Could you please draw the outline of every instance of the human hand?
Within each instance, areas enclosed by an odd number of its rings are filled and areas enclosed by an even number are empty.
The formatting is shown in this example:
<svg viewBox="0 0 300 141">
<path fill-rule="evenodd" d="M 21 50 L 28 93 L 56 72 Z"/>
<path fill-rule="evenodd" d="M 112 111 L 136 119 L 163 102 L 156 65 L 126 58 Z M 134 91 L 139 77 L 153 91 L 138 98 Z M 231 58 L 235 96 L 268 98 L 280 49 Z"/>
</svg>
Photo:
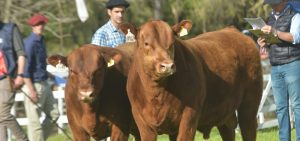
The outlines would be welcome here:
<svg viewBox="0 0 300 141">
<path fill-rule="evenodd" d="M 30 90 L 29 93 L 30 100 L 34 103 L 37 103 L 38 101 L 37 92 L 34 90 Z"/>
<path fill-rule="evenodd" d="M 260 47 L 260 48 L 268 46 L 267 45 L 265 38 L 259 37 L 257 41 L 257 42 Z"/>
<path fill-rule="evenodd" d="M 22 77 L 21 76 L 17 76 L 14 80 L 14 89 L 17 90 L 21 88 L 24 82 Z"/>
<path fill-rule="evenodd" d="M 267 49 L 268 48 L 262 47 L 260 49 L 260 58 L 263 60 L 268 58 L 269 56 Z"/>
<path fill-rule="evenodd" d="M 261 28 L 261 31 L 266 34 L 268 34 L 272 33 L 272 26 L 268 25 L 265 25 L 265 26 Z"/>
</svg>

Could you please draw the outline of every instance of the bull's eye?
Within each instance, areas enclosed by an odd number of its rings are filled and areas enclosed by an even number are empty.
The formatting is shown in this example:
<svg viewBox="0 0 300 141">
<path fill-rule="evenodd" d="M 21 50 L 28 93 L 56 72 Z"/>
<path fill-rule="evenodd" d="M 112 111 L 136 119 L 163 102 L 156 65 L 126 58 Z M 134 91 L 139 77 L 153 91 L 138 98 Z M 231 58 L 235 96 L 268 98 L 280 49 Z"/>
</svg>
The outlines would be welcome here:
<svg viewBox="0 0 300 141">
<path fill-rule="evenodd" d="M 144 43 L 145 47 L 146 47 L 150 44 L 146 42 Z"/>
</svg>

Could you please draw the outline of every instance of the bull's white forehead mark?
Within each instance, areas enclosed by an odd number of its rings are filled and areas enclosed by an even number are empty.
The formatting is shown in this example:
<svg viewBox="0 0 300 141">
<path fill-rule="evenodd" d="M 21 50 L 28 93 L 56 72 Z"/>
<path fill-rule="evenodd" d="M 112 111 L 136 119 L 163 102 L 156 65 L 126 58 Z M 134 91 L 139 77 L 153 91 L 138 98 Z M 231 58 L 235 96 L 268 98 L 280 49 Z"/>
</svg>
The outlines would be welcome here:
<svg viewBox="0 0 300 141">
<path fill-rule="evenodd" d="M 60 59 L 58 63 L 55 67 L 57 72 L 67 72 L 68 71 L 68 67 L 61 63 L 61 61 Z"/>
</svg>

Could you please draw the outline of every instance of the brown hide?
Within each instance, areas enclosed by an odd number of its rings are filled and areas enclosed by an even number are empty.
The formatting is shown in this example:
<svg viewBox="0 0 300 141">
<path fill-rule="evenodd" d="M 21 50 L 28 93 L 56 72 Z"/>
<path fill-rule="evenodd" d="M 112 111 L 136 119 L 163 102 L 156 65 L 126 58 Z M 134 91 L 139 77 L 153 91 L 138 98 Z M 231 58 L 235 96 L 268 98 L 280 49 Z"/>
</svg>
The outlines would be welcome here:
<svg viewBox="0 0 300 141">
<path fill-rule="evenodd" d="M 217 126 L 223 140 L 233 141 L 235 137 L 234 129 L 237 127 L 237 119 L 241 130 L 243 140 L 248 141 L 254 141 L 256 138 L 256 115 L 261 97 L 262 89 L 262 74 L 259 53 L 254 42 L 248 37 L 242 34 L 234 28 L 228 28 L 213 32 L 203 34 L 188 40 L 181 40 L 176 37 L 173 32 L 177 33 L 178 29 L 173 31 L 170 26 L 162 21 L 150 21 L 143 25 L 140 29 L 137 36 L 138 48 L 136 52 L 128 75 L 127 86 L 128 95 L 132 108 L 133 115 L 139 129 L 143 141 L 153 141 L 157 139 L 157 135 L 163 133 L 178 137 L 177 141 L 193 141 L 196 129 L 204 133 L 204 138 L 208 138 L 210 130 L 213 126 Z M 162 64 L 171 64 L 167 69 Z M 237 109 L 238 117 L 234 116 Z"/>
<path fill-rule="evenodd" d="M 74 141 L 86 141 L 90 140 L 90 136 L 97 140 L 103 139 L 110 136 L 112 140 L 123 141 L 128 140 L 129 132 L 132 124 L 132 117 L 130 104 L 126 92 L 126 76 L 128 72 L 128 68 L 130 63 L 130 57 L 133 52 L 135 46 L 134 43 L 121 45 L 118 49 L 103 47 L 92 45 L 85 45 L 73 51 L 66 57 L 56 55 L 49 57 L 48 62 L 55 66 L 60 60 L 68 60 L 66 61 L 60 61 L 69 67 L 69 75 L 65 90 L 65 98 L 67 114 L 69 125 L 72 131 Z M 109 68 L 107 66 L 107 62 L 111 59 L 115 59 L 115 65 Z M 133 131 L 134 136 L 138 136 L 138 131 Z"/>
</svg>

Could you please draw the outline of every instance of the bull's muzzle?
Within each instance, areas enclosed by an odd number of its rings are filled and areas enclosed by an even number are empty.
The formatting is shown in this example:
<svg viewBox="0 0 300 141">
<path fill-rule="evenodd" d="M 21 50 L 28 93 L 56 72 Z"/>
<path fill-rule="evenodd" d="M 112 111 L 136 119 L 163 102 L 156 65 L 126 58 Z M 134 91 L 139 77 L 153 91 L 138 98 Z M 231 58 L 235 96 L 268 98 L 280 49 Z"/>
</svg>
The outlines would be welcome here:
<svg viewBox="0 0 300 141">
<path fill-rule="evenodd" d="M 164 76 L 173 75 L 171 74 L 175 73 L 176 69 L 176 67 L 174 63 L 160 63 L 158 67 L 158 73 Z"/>
</svg>

